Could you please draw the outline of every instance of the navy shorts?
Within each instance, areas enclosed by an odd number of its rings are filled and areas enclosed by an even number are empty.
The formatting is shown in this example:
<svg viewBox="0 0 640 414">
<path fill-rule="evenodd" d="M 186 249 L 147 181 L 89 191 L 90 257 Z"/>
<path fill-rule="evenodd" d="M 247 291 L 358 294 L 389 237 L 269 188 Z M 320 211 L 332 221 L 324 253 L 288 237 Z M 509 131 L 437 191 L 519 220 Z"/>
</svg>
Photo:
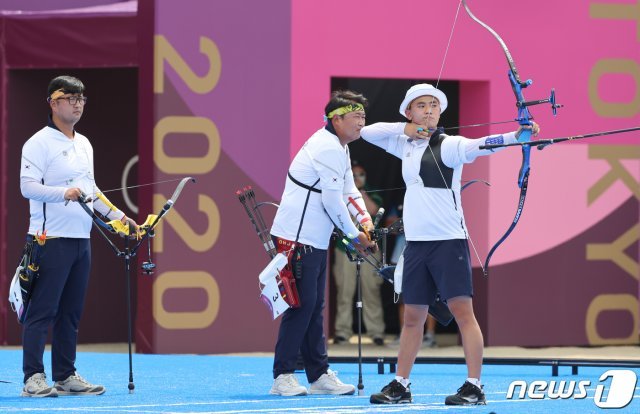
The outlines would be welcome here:
<svg viewBox="0 0 640 414">
<path fill-rule="evenodd" d="M 461 296 L 473 296 L 472 273 L 468 244 L 466 239 L 451 239 L 453 240 L 430 241 L 408 241 L 404 253 L 404 259 L 402 285 L 402 295 L 404 304 L 425 305 L 430 305 L 434 303 L 438 295 L 443 300 Z"/>
</svg>

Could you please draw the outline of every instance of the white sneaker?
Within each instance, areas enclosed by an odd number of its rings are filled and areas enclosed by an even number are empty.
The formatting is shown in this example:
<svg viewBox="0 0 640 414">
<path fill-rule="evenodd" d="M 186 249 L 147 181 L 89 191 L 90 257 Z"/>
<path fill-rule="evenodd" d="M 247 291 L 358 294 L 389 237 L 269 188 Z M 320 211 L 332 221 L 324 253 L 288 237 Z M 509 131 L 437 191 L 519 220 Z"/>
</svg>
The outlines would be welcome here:
<svg viewBox="0 0 640 414">
<path fill-rule="evenodd" d="M 310 385 L 310 394 L 319 394 L 342 395 L 350 395 L 355 393 L 355 386 L 341 382 L 337 376 L 337 372 L 328 369 L 326 373 L 322 375 L 319 379 Z"/>
<path fill-rule="evenodd" d="M 102 395 L 106 390 L 104 386 L 91 384 L 83 378 L 76 372 L 63 381 L 56 381 L 54 385 L 59 395 Z"/>
<path fill-rule="evenodd" d="M 269 394 L 284 396 L 296 396 L 307 395 L 307 389 L 303 386 L 300 385 L 295 375 L 291 373 L 287 374 L 281 374 L 275 379 L 272 387 Z"/>
<path fill-rule="evenodd" d="M 37 373 L 29 377 L 26 382 L 22 392 L 20 396 L 27 397 L 57 397 L 58 395 L 57 390 L 54 388 L 49 386 L 46 381 L 46 375 L 43 373 Z"/>
</svg>

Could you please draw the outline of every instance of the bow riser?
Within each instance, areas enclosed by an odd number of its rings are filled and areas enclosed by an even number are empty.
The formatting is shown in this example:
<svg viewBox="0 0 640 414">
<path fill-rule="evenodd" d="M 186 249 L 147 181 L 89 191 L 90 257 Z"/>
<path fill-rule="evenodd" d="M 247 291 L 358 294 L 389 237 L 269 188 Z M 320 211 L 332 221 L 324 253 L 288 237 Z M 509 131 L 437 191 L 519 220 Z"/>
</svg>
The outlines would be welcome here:
<svg viewBox="0 0 640 414">
<path fill-rule="evenodd" d="M 528 87 L 532 82 L 530 79 L 523 83 L 518 80 L 517 73 L 514 73 L 514 69 L 509 70 L 509 78 L 516 100 L 516 105 L 518 112 L 518 124 L 522 126 L 532 126 L 531 122 L 532 116 L 526 104 L 522 91 L 522 89 Z M 522 162 L 518 177 L 518 187 L 522 188 L 526 177 L 528 180 L 528 175 L 530 171 L 530 146 L 522 146 Z M 518 142 L 530 142 L 531 138 L 531 131 L 528 129 L 523 129 L 518 138 Z"/>
</svg>

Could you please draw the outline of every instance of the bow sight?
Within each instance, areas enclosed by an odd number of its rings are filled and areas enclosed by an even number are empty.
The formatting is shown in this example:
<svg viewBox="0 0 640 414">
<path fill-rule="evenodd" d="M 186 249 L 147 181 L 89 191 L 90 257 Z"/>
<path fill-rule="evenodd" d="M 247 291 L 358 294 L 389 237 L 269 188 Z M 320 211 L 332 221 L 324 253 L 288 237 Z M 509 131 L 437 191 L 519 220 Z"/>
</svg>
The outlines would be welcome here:
<svg viewBox="0 0 640 414">
<path fill-rule="evenodd" d="M 565 106 L 562 104 L 557 104 L 556 102 L 555 89 L 551 89 L 550 97 L 547 99 L 545 99 L 530 101 L 517 102 L 516 105 L 518 108 L 523 107 L 530 106 L 547 103 L 550 103 L 553 115 L 556 116 L 557 114 L 557 109 Z M 530 79 L 525 82 L 527 87 L 534 82 Z"/>
</svg>

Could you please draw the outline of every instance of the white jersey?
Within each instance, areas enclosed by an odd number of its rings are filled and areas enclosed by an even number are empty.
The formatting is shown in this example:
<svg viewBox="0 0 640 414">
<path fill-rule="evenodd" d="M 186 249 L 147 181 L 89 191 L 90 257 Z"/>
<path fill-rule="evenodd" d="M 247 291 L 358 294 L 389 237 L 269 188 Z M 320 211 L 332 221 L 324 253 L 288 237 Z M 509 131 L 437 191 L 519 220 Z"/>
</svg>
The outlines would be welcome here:
<svg viewBox="0 0 640 414">
<path fill-rule="evenodd" d="M 76 201 L 65 204 L 64 192 L 69 188 L 77 187 L 90 197 L 95 198 L 94 194 L 99 192 L 94 180 L 93 149 L 88 139 L 76 131 L 73 139 L 70 139 L 57 129 L 49 125 L 36 133 L 24 144 L 22 151 L 20 182 L 22 194 L 30 201 L 30 215 L 29 234 L 41 233 L 45 230 L 48 237 L 90 238 L 92 219 Z M 102 213 L 108 213 L 109 209 L 101 201 L 97 201 L 94 206 Z M 121 218 L 124 214 L 119 211 L 110 213 L 109 218 L 114 219 Z M 93 210 L 93 202 L 87 205 Z"/>
<path fill-rule="evenodd" d="M 295 180 L 308 186 L 313 186 L 324 193 L 310 192 L 287 177 L 284 191 L 271 231 L 272 235 L 295 242 L 302 216 L 305 200 L 309 197 L 298 242 L 322 249 L 328 249 L 330 236 L 335 224 L 347 234 L 353 237 L 359 233 L 352 221 L 345 202 L 349 197 L 358 198 L 358 205 L 364 206 L 361 196 L 354 183 L 348 147 L 341 144 L 337 136 L 323 128 L 312 135 L 293 159 L 288 172 Z M 329 206 L 326 202 L 326 193 L 338 193 L 342 196 Z"/>
<path fill-rule="evenodd" d="M 402 160 L 402 175 L 407 187 L 403 207 L 403 220 L 406 239 L 410 241 L 431 241 L 467 238 L 467 230 L 460 198 L 461 180 L 463 165 L 474 161 L 477 156 L 490 154 L 496 151 L 486 150 L 478 150 L 478 146 L 486 143 L 515 142 L 515 133 L 476 139 L 469 139 L 459 136 L 447 136 L 438 131 L 428 140 L 412 140 L 404 134 L 405 123 L 378 123 L 362 128 L 361 135 L 365 140 L 378 146 Z M 434 154 L 428 148 L 430 143 Z"/>
</svg>

